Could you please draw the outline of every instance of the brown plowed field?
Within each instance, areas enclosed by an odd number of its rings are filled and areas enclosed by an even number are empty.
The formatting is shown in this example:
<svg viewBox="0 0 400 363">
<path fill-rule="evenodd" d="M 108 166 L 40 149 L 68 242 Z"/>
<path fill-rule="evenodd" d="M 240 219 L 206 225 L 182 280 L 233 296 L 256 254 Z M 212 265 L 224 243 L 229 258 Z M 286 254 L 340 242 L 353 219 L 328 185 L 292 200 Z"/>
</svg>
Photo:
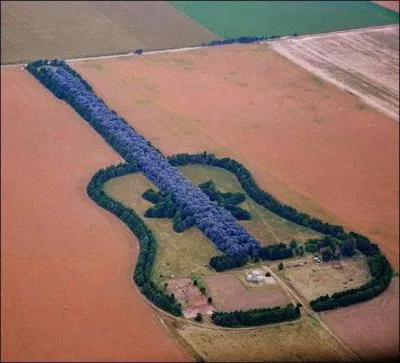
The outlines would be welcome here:
<svg viewBox="0 0 400 363">
<path fill-rule="evenodd" d="M 335 84 L 339 87 L 360 97 L 363 101 L 388 115 L 398 121 L 399 117 L 399 25 L 390 25 L 382 27 L 362 29 L 344 32 L 330 33 L 288 39 L 273 43 L 272 48 L 289 59 L 314 73 L 318 76 Z"/>
<path fill-rule="evenodd" d="M 85 189 L 90 178 L 99 168 L 119 162 L 119 158 L 95 132 L 71 109 L 59 101 L 25 71 L 17 69 L 1 72 L 1 225 L 1 361 L 99 361 L 190 360 L 189 355 L 168 336 L 168 332 L 160 323 L 152 309 L 138 293 L 132 283 L 132 270 L 137 253 L 137 244 L 131 233 L 113 216 L 94 204 L 86 194 Z"/>
<path fill-rule="evenodd" d="M 395 278 L 387 290 L 380 296 L 370 301 L 352 306 L 338 309 L 333 311 L 322 313 L 323 318 L 341 339 L 345 341 L 351 349 L 363 359 L 367 359 L 371 361 L 374 358 L 390 358 L 399 357 L 399 279 Z"/>
<path fill-rule="evenodd" d="M 1 1 L 1 63 L 21 62 L 38 58 L 67 58 L 102 55 L 129 52 L 139 48 L 147 49 L 174 48 L 200 44 L 216 38 L 214 34 L 164 1 L 10 1 Z"/>
<path fill-rule="evenodd" d="M 400 5 L 400 1 L 396 0 L 392 0 L 388 1 L 371 1 L 374 3 L 383 7 L 393 10 L 397 12 L 399 12 Z"/>
<path fill-rule="evenodd" d="M 241 162 L 251 171 L 262 188 L 299 209 L 364 233 L 379 243 L 393 264 L 398 266 L 399 238 L 399 200 L 398 196 L 399 174 L 399 125 L 389 117 L 361 103 L 359 99 L 323 81 L 269 49 L 267 45 L 250 45 L 211 48 L 176 54 L 161 54 L 104 61 L 75 62 L 71 65 L 85 77 L 105 101 L 139 131 L 166 154 L 207 151 L 232 157 Z"/>
</svg>

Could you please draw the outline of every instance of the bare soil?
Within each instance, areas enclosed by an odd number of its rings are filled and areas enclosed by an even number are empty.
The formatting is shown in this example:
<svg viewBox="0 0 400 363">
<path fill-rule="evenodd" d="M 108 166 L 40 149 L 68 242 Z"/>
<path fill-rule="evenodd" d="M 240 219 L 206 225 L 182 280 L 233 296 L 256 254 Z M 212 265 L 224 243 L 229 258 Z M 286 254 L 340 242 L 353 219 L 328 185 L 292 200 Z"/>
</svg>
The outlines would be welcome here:
<svg viewBox="0 0 400 363">
<path fill-rule="evenodd" d="M 278 284 L 268 284 L 268 286 L 262 286 L 249 289 L 235 276 L 229 273 L 219 273 L 221 274 L 209 276 L 206 278 L 206 282 L 209 288 L 213 303 L 217 309 L 223 311 L 244 310 L 280 306 L 284 306 L 290 303 L 290 299 Z M 246 272 L 242 271 L 243 275 Z"/>
<path fill-rule="evenodd" d="M 272 44 L 272 48 L 284 56 L 320 77 L 331 82 L 341 88 L 358 96 L 366 103 L 387 114 L 398 121 L 399 117 L 399 25 L 390 25 L 377 28 L 369 28 L 351 31 L 324 34 L 288 39 Z"/>
<path fill-rule="evenodd" d="M 251 45 L 213 48 L 174 54 L 161 54 L 104 61 L 89 61 L 75 62 L 71 65 L 88 80 L 102 98 L 165 154 L 206 151 L 214 152 L 219 156 L 229 156 L 241 162 L 250 170 L 261 187 L 283 201 L 301 210 L 365 234 L 380 245 L 392 263 L 398 266 L 399 236 L 399 199 L 398 195 L 399 175 L 399 127 L 391 118 L 361 103 L 359 99 L 325 82 L 271 50 L 267 45 Z"/>
<path fill-rule="evenodd" d="M 367 302 L 351 306 L 328 312 L 322 313 L 322 317 L 341 339 L 345 341 L 351 349 L 363 359 L 367 359 L 371 361 L 374 359 L 388 359 L 399 358 L 399 280 L 397 276 L 392 282 L 388 289 L 383 294 L 376 298 Z"/>
<path fill-rule="evenodd" d="M 400 5 L 400 1 L 396 0 L 392 0 L 388 1 L 371 1 L 374 3 L 383 7 L 393 10 L 397 12 L 399 12 Z"/>
<path fill-rule="evenodd" d="M 136 49 L 161 49 L 182 47 L 200 44 L 216 38 L 216 36 L 189 17 L 183 14 L 164 1 L 41 1 L 13 1 L 11 2 L 1 2 L 1 63 L 21 62 L 38 58 L 71 58 L 131 52 Z"/>
<path fill-rule="evenodd" d="M 24 70 L 1 70 L 1 210 L 1 361 L 8 361 L 188 361 L 191 357 L 169 335 L 168 331 L 159 321 L 154 311 L 137 291 L 132 282 L 132 271 L 137 255 L 137 243 L 130 231 L 115 218 L 92 202 L 86 194 L 86 187 L 90 178 L 98 169 L 121 161 L 107 144 L 72 109 L 49 93 L 42 85 Z"/>
</svg>

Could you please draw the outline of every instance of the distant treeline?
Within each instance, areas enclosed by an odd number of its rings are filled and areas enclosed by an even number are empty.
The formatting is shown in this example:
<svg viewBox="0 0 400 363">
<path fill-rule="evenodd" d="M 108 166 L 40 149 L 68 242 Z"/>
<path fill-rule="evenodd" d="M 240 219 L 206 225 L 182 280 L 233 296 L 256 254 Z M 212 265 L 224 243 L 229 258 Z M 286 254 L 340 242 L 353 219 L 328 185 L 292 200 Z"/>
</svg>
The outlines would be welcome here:
<svg viewBox="0 0 400 363">
<path fill-rule="evenodd" d="M 206 43 L 202 43 L 200 46 L 204 47 L 209 46 L 214 46 L 234 44 L 248 44 L 262 41 L 267 40 L 272 40 L 281 38 L 281 36 L 277 35 L 274 35 L 270 36 L 243 36 L 235 38 L 213 40 Z M 141 55 L 144 51 L 145 50 L 139 48 L 134 50 L 133 53 L 137 55 Z M 292 36 L 297 36 L 298 34 L 294 32 Z"/>
<path fill-rule="evenodd" d="M 300 305 L 294 306 L 293 304 L 289 304 L 285 307 L 263 308 L 244 311 L 237 310 L 232 312 L 214 312 L 212 315 L 212 321 L 217 325 L 228 327 L 232 327 L 255 326 L 276 323 L 295 320 L 300 318 Z"/>
<path fill-rule="evenodd" d="M 242 44 L 246 44 L 268 40 L 278 39 L 281 37 L 278 35 L 273 35 L 269 37 L 265 36 L 243 36 L 235 38 L 223 39 L 219 39 L 210 41 L 207 43 L 202 43 L 202 46 L 212 46 L 225 45 L 237 43 Z M 294 36 L 298 35 L 295 32 Z"/>
</svg>

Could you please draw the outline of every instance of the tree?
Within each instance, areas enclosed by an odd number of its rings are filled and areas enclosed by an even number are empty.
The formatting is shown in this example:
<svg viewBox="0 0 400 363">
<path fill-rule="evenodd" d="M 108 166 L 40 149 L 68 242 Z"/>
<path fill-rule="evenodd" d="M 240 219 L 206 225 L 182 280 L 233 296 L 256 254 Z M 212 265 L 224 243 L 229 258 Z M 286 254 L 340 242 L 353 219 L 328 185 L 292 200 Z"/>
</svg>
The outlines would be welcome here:
<svg viewBox="0 0 400 363">
<path fill-rule="evenodd" d="M 207 304 L 212 304 L 213 300 L 212 301 L 212 297 L 208 297 L 207 302 L 209 303 Z"/>
<path fill-rule="evenodd" d="M 143 49 L 136 49 L 134 52 L 134 54 L 141 55 L 143 53 Z"/>
<path fill-rule="evenodd" d="M 355 238 L 350 237 L 345 240 L 341 242 L 339 247 L 341 252 L 342 256 L 349 257 L 353 256 L 355 253 L 356 243 Z"/>
<path fill-rule="evenodd" d="M 280 262 L 278 267 L 280 271 L 281 270 L 284 268 L 284 267 L 282 262 Z"/>
<path fill-rule="evenodd" d="M 206 292 L 206 288 L 203 286 L 200 287 L 200 292 L 203 294 L 207 293 Z"/>
<path fill-rule="evenodd" d="M 325 262 L 327 262 L 331 260 L 333 255 L 331 247 L 327 247 L 321 250 L 322 260 Z"/>
<path fill-rule="evenodd" d="M 195 317 L 194 320 L 198 322 L 202 322 L 203 318 L 202 319 L 202 314 L 199 312 L 198 312 Z"/>
<path fill-rule="evenodd" d="M 293 241 L 292 239 L 289 245 L 291 248 L 295 250 L 297 248 L 298 244 L 298 243 L 297 241 L 293 239 Z"/>
<path fill-rule="evenodd" d="M 197 279 L 193 280 L 193 285 L 196 286 L 198 285 L 198 281 L 196 280 Z"/>
</svg>

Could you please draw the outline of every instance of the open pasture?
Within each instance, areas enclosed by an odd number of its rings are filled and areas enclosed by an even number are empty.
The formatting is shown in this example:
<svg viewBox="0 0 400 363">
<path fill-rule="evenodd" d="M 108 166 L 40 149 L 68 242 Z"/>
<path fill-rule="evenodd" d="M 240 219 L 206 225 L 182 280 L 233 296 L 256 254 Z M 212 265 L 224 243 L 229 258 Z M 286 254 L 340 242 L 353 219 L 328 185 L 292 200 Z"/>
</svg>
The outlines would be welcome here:
<svg viewBox="0 0 400 363">
<path fill-rule="evenodd" d="M 168 330 L 161 325 L 154 311 L 134 287 L 132 280 L 132 270 L 137 254 L 137 243 L 130 231 L 113 216 L 95 205 L 86 194 L 87 183 L 95 172 L 106 165 L 121 162 L 119 158 L 90 127 L 70 108 L 52 95 L 28 73 L 19 69 L 1 70 L 1 209 L 1 361 L 135 361 L 153 360 L 188 361 L 191 356 L 168 335 Z M 152 349 L 153 343 L 158 349 Z"/>
<path fill-rule="evenodd" d="M 70 63 L 78 72 L 93 85 L 96 92 L 114 109 L 165 154 L 206 151 L 231 157 L 243 163 L 253 174 L 261 188 L 300 210 L 363 233 L 379 244 L 393 264 L 398 265 L 399 215 L 398 185 L 399 181 L 398 126 L 391 118 L 361 103 L 359 99 L 314 76 L 273 51 L 266 45 L 233 46 L 211 48 L 176 54 L 160 54 L 104 61 L 95 60 Z"/>
<path fill-rule="evenodd" d="M 289 59 L 320 77 L 357 96 L 370 106 L 374 107 L 398 121 L 399 117 L 399 25 L 343 32 L 288 39 L 272 44 L 272 48 Z M 359 105 L 360 109 L 367 106 Z"/>
<path fill-rule="evenodd" d="M 358 287 L 364 284 L 371 278 L 370 276 L 366 259 L 360 256 L 342 259 L 340 261 L 327 263 L 322 262 L 320 263 L 314 262 L 311 256 L 284 263 L 285 267 L 283 271 L 279 271 L 279 275 L 285 277 L 306 300 L 310 301 L 326 294 L 331 295 L 336 292 Z M 334 267 L 339 265 L 343 267 L 339 268 Z"/>
<path fill-rule="evenodd" d="M 169 3 L 213 32 L 223 38 L 234 38 L 246 35 L 250 36 L 259 35 L 267 36 L 278 35 L 306 34 L 328 32 L 381 25 L 398 23 L 399 19 L 398 14 L 388 9 L 383 8 L 369 1 L 330 1 L 237 1 L 233 2 L 219 1 L 169 1 Z"/>
<path fill-rule="evenodd" d="M 123 53 L 127 53 L 139 48 L 146 49 L 157 49 L 174 48 L 200 44 L 216 38 L 212 33 L 165 2 L 160 1 L 9 1 L 1 1 L 1 64 L 20 62 L 42 58 L 73 58 Z"/>
</svg>

